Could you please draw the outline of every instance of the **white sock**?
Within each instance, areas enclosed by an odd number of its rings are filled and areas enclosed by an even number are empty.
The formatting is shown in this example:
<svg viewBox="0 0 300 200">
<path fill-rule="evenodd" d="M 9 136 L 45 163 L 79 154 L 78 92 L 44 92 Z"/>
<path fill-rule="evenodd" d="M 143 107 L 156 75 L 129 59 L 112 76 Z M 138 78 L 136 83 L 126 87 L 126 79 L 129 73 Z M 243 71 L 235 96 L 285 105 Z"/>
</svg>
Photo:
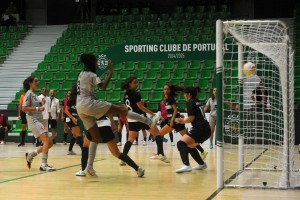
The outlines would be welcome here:
<svg viewBox="0 0 300 200">
<path fill-rule="evenodd" d="M 47 165 L 48 153 L 47 154 L 43 153 L 42 154 L 42 165 L 43 167 Z"/>
<path fill-rule="evenodd" d="M 96 154 L 96 152 L 98 144 L 94 142 L 90 142 L 89 149 L 89 156 L 87 166 L 87 168 L 91 169 L 93 168 L 93 164 Z"/>
</svg>

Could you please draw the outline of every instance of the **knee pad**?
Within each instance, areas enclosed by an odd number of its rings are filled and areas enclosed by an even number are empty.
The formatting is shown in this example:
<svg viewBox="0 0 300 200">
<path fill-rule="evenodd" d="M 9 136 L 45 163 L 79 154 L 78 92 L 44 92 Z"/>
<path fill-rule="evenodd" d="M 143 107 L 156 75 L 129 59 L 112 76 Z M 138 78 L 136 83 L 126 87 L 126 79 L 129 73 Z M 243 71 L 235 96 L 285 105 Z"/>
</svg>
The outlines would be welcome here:
<svg viewBox="0 0 300 200">
<path fill-rule="evenodd" d="M 184 142 L 180 140 L 180 141 L 177 142 L 177 147 L 179 151 L 184 148 L 187 148 L 187 144 Z"/>
<path fill-rule="evenodd" d="M 92 137 L 90 133 L 88 132 L 90 131 L 86 131 L 86 136 L 89 141 L 92 141 Z"/>
</svg>

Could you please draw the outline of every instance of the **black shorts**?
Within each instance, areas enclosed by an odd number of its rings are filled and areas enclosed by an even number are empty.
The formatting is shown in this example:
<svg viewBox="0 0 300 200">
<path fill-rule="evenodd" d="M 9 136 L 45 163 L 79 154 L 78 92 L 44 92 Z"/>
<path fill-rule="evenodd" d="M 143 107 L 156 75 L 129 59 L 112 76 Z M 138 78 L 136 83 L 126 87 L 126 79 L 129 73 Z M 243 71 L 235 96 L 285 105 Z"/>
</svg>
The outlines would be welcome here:
<svg viewBox="0 0 300 200">
<path fill-rule="evenodd" d="M 210 138 L 211 134 L 211 130 L 208 122 L 206 122 L 200 126 L 194 127 L 188 132 L 188 135 L 192 138 L 198 143 L 202 143 L 206 141 L 206 140 Z"/>
<path fill-rule="evenodd" d="M 22 124 L 27 124 L 26 113 L 25 112 L 21 112 L 21 118 Z"/>
<path fill-rule="evenodd" d="M 54 119 L 50 119 L 48 120 L 49 128 L 51 128 L 56 129 L 57 127 L 57 121 Z"/>
<path fill-rule="evenodd" d="M 149 126 L 143 123 L 139 122 L 128 122 L 128 127 L 129 131 L 133 131 L 137 132 L 141 130 L 149 130 L 150 128 Z"/>
<path fill-rule="evenodd" d="M 100 136 L 101 140 L 102 138 L 103 143 L 106 143 L 114 139 L 115 137 L 114 132 L 113 134 L 112 130 L 110 126 L 105 126 L 101 127 L 98 127 L 99 132 Z"/>
<path fill-rule="evenodd" d="M 71 122 L 66 122 L 70 130 L 72 130 L 72 128 L 78 126 L 78 125 L 73 123 L 73 121 L 69 121 Z"/>
<path fill-rule="evenodd" d="M 185 125 L 183 124 L 178 124 L 174 122 L 173 125 L 173 127 L 170 126 L 170 120 L 168 119 L 169 120 L 165 120 L 165 121 L 161 123 L 161 128 L 162 128 L 166 125 L 167 125 L 172 128 L 177 132 L 179 132 L 185 129 Z"/>
</svg>

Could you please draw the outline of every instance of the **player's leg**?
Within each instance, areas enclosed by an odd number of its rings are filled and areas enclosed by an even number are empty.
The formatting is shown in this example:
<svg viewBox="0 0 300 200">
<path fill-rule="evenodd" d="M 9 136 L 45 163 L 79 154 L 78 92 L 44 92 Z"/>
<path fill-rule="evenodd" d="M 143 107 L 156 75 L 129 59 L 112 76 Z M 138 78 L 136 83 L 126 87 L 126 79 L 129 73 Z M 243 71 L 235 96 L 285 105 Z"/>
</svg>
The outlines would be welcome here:
<svg viewBox="0 0 300 200">
<path fill-rule="evenodd" d="M 75 155 L 77 154 L 73 152 L 73 147 L 77 140 L 77 142 L 80 147 L 82 152 L 83 144 L 83 139 L 81 133 L 80 127 L 79 126 L 75 126 L 71 129 L 73 137 L 70 143 L 68 153 L 67 151 L 67 155 Z"/>
<path fill-rule="evenodd" d="M 57 127 L 57 121 L 55 120 L 51 120 L 51 124 L 52 134 L 51 139 L 52 137 L 53 144 L 56 144 L 56 140 L 55 140 L 57 133 L 57 129 L 56 131 Z"/>
<path fill-rule="evenodd" d="M 64 145 L 68 144 L 67 143 L 67 140 L 68 136 L 69 128 L 66 122 L 64 122 Z"/>
<path fill-rule="evenodd" d="M 147 144 L 147 133 L 145 129 L 142 130 L 143 136 L 143 143 L 142 143 L 145 147 Z"/>
<path fill-rule="evenodd" d="M 86 169 L 88 161 L 89 154 L 89 150 L 90 142 L 87 138 L 88 137 L 84 137 L 83 141 L 83 145 L 81 159 L 81 170 L 76 173 L 76 176 L 86 176 L 85 172 L 83 171 Z"/>
<path fill-rule="evenodd" d="M 23 111 L 21 114 L 22 127 L 21 136 L 21 142 L 18 146 L 18 147 L 26 145 L 25 144 L 25 139 L 27 131 L 27 122 L 26 115 Z"/>
<path fill-rule="evenodd" d="M 169 163 L 170 162 L 167 158 L 164 153 L 163 146 L 163 140 L 161 135 L 160 132 L 156 126 L 154 127 L 149 129 L 148 130 L 146 126 L 146 129 L 151 135 L 155 137 L 156 145 L 157 143 L 157 148 L 158 156 L 155 158 L 158 159 L 166 163 Z"/>
<path fill-rule="evenodd" d="M 118 125 L 117 129 L 118 133 L 118 138 L 119 140 L 117 144 L 119 146 L 123 145 L 122 144 L 122 132 L 124 125 L 121 121 L 122 120 L 118 119 Z"/>
<path fill-rule="evenodd" d="M 209 123 L 211 131 L 210 140 L 210 149 L 213 149 L 213 141 L 215 129 L 216 123 L 216 117 L 214 117 L 210 115 L 209 119 Z"/>
</svg>

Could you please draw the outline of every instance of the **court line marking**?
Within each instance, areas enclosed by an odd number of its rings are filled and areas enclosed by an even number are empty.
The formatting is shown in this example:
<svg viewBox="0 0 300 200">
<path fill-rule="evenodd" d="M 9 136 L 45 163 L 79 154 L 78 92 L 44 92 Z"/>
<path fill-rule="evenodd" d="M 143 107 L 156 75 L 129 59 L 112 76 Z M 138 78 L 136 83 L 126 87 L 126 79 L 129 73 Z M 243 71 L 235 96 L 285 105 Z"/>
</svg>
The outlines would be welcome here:
<svg viewBox="0 0 300 200">
<path fill-rule="evenodd" d="M 236 177 L 240 175 L 243 171 L 238 171 L 235 173 L 227 179 L 224 183 L 224 184 L 228 184 L 233 181 Z M 256 157 L 246 165 L 245 166 L 244 168 L 246 168 L 250 166 L 254 162 L 262 156 L 268 149 L 269 148 L 265 148 L 263 152 L 262 152 Z M 218 189 L 211 194 L 207 199 L 208 200 L 210 200 L 214 198 L 224 189 L 226 188 L 224 186 L 222 189 Z"/>
<path fill-rule="evenodd" d="M 1 184 L 14 181 L 23 179 L 39 175 L 49 173 L 55 173 L 55 171 L 53 172 L 41 172 L 25 176 L 15 178 L 6 180 L 5 181 L 1 181 L 0 184 Z M 75 164 L 77 165 L 73 165 L 64 167 L 57 169 L 56 170 L 56 171 L 60 171 L 66 169 L 82 165 L 80 164 Z M 97 162 L 102 161 L 107 159 L 105 158 L 101 158 L 103 159 L 96 160 L 93 162 Z"/>
</svg>

